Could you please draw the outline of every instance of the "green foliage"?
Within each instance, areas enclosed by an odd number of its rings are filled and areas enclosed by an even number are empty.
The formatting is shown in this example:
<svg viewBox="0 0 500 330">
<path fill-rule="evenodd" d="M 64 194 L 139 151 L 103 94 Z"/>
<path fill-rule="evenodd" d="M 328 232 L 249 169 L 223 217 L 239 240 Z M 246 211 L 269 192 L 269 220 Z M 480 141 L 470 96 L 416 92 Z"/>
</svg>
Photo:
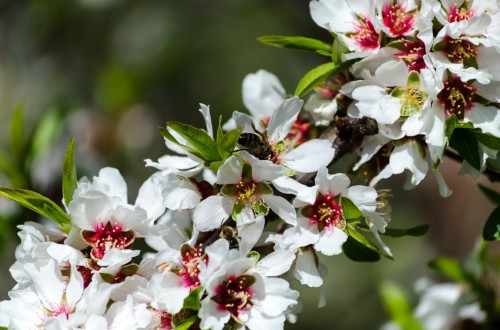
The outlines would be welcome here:
<svg viewBox="0 0 500 330">
<path fill-rule="evenodd" d="M 297 49 L 316 52 L 322 55 L 329 56 L 332 54 L 333 49 L 331 45 L 322 41 L 315 39 L 306 37 L 296 36 L 289 36 L 269 35 L 257 38 L 258 41 L 267 45 L 282 48 L 288 48 Z"/>
<path fill-rule="evenodd" d="M 72 199 L 74 192 L 77 187 L 77 178 L 76 165 L 75 152 L 74 148 L 75 140 L 71 139 L 66 150 L 64 158 L 62 183 L 63 197 L 66 205 L 69 205 Z"/>
<path fill-rule="evenodd" d="M 201 294 L 203 293 L 204 289 L 201 285 L 195 289 L 191 291 L 189 295 L 185 298 L 183 306 L 183 308 L 190 309 L 196 311 L 198 311 L 201 307 Z"/>
<path fill-rule="evenodd" d="M 439 272 L 443 275 L 451 279 L 456 282 L 460 282 L 466 284 L 474 291 L 480 295 L 483 291 L 479 280 L 474 273 L 466 269 L 456 260 L 449 258 L 444 257 L 440 257 L 430 261 L 428 265 L 433 269 Z"/>
<path fill-rule="evenodd" d="M 329 62 L 320 65 L 306 73 L 301 79 L 298 84 L 294 93 L 295 96 L 302 97 L 311 90 L 315 87 L 319 85 L 323 82 L 331 75 L 338 71 L 344 68 L 344 65 L 340 65 L 335 62 Z"/>
<path fill-rule="evenodd" d="M 469 129 L 456 128 L 453 132 L 449 142 L 451 147 L 455 149 L 470 165 L 479 170 L 481 167 L 481 156 L 480 156 L 478 144 L 476 139 Z"/>
<path fill-rule="evenodd" d="M 495 208 L 487 220 L 483 229 L 483 239 L 487 241 L 489 241 L 500 240 L 500 206 L 496 208 Z"/>
<path fill-rule="evenodd" d="M 226 133 L 220 138 L 220 142 L 217 143 L 217 147 L 219 155 L 222 159 L 226 159 L 231 155 L 235 148 L 239 137 L 241 135 L 242 129 L 243 128 L 236 128 L 231 130 Z"/>
<path fill-rule="evenodd" d="M 37 193 L 29 190 L 0 187 L 0 196 L 6 197 L 31 210 L 43 216 L 56 222 L 61 225 L 66 225 L 70 223 L 70 218 L 61 208 L 48 198 Z"/>
<path fill-rule="evenodd" d="M 392 282 L 386 281 L 381 285 L 379 290 L 384 306 L 390 317 L 390 319 L 400 326 L 401 329 L 410 330 L 423 330 L 423 326 L 417 321 L 413 315 L 412 307 L 403 288 Z"/>
<path fill-rule="evenodd" d="M 483 193 L 490 201 L 496 205 L 500 206 L 500 193 L 497 192 L 481 184 L 478 184 L 478 186 Z"/>
<path fill-rule="evenodd" d="M 406 229 L 402 229 L 386 228 L 386 232 L 381 234 L 392 237 L 414 236 L 421 236 L 425 235 L 428 230 L 430 226 L 428 225 L 420 225 L 418 226 Z"/>
<path fill-rule="evenodd" d="M 354 261 L 361 262 L 375 262 L 380 260 L 380 254 L 372 249 L 367 247 L 355 239 L 353 237 L 349 236 L 346 242 L 342 246 L 343 251 L 346 256 L 350 259 Z"/>
<path fill-rule="evenodd" d="M 349 198 L 342 196 L 340 198 L 340 202 L 342 207 L 342 211 L 344 216 L 347 221 L 351 220 L 356 219 L 362 218 L 363 216 L 359 209 L 357 207 Z"/>
<path fill-rule="evenodd" d="M 179 324 L 175 326 L 175 330 L 188 330 L 195 322 L 199 320 L 198 316 L 196 315 L 195 315 L 188 318 Z"/>
</svg>

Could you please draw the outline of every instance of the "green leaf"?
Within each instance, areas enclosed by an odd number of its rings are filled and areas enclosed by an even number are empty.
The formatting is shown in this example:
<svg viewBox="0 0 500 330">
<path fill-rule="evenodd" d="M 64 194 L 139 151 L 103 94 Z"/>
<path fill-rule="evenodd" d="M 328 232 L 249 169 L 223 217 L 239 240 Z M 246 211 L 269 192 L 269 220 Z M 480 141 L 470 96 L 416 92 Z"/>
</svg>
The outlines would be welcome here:
<svg viewBox="0 0 500 330">
<path fill-rule="evenodd" d="M 56 222 L 61 225 L 69 224 L 71 221 L 68 215 L 61 208 L 48 198 L 30 190 L 18 189 L 13 189 L 0 187 L 0 195 L 12 200 L 25 207 L 43 216 Z"/>
<path fill-rule="evenodd" d="M 481 184 L 478 184 L 478 186 L 483 193 L 490 201 L 496 205 L 500 205 L 500 193 L 493 190 Z"/>
<path fill-rule="evenodd" d="M 311 38 L 298 36 L 289 36 L 270 35 L 257 38 L 258 41 L 267 45 L 282 48 L 288 48 L 304 50 L 317 52 L 321 54 L 327 53 L 329 57 L 332 52 L 332 46 L 329 44 L 319 40 Z"/>
<path fill-rule="evenodd" d="M 430 226 L 428 225 L 420 225 L 418 226 L 406 229 L 400 229 L 386 228 L 386 232 L 381 234 L 392 237 L 413 236 L 421 236 L 425 234 L 428 230 Z"/>
<path fill-rule="evenodd" d="M 495 208 L 487 220 L 483 229 L 483 239 L 487 241 L 489 241 L 500 240 L 500 206 L 496 208 Z"/>
<path fill-rule="evenodd" d="M 336 63 L 341 63 L 342 59 L 341 60 L 341 56 L 349 51 L 348 49 L 337 36 L 334 35 L 333 47 L 333 51 L 331 53 L 331 57 L 333 62 Z"/>
<path fill-rule="evenodd" d="M 365 247 L 373 251 L 378 254 L 380 254 L 390 259 L 393 259 L 393 257 L 384 251 L 380 249 L 366 237 L 361 233 L 358 231 L 356 227 L 352 224 L 348 223 L 346 229 L 347 234 Z"/>
<path fill-rule="evenodd" d="M 461 123 L 456 116 L 457 115 L 452 115 L 446 120 L 445 131 L 445 136 L 449 139 L 452 135 L 455 129 L 458 128 L 468 128 L 472 129 L 473 128 L 473 124 L 469 122 L 465 123 Z"/>
<path fill-rule="evenodd" d="M 186 124 L 178 122 L 171 121 L 167 123 L 167 127 L 169 127 L 177 133 L 186 140 L 189 145 L 201 155 L 203 159 L 210 162 L 222 160 L 221 159 L 218 152 L 216 143 L 205 130 Z"/>
<path fill-rule="evenodd" d="M 74 144 L 75 144 L 75 140 L 71 139 L 66 150 L 64 158 L 63 169 L 62 187 L 63 193 L 63 197 L 66 205 L 68 206 L 71 201 L 73 197 L 74 192 L 77 187 L 77 179 L 76 164 Z"/>
<path fill-rule="evenodd" d="M 357 207 L 349 198 L 342 196 L 341 195 L 340 200 L 340 201 L 345 219 L 348 221 L 350 220 L 362 218 L 363 216 L 359 209 Z"/>
<path fill-rule="evenodd" d="M 459 128 L 455 128 L 452 135 L 450 139 L 450 146 L 456 150 L 470 165 L 479 170 L 481 166 L 481 160 L 478 147 L 478 143 L 472 134 L 471 134 L 469 129 Z"/>
<path fill-rule="evenodd" d="M 162 127 L 158 127 L 158 131 L 167 139 L 172 142 L 184 149 L 187 152 L 201 159 L 204 159 L 204 156 L 197 150 L 183 144 L 177 141 L 177 139 L 166 129 Z"/>
<path fill-rule="evenodd" d="M 223 136 L 222 123 L 222 115 L 220 115 L 219 118 L 217 130 L 216 135 L 216 144 L 219 145 L 222 137 Z"/>
<path fill-rule="evenodd" d="M 201 308 L 201 295 L 204 290 L 205 289 L 201 286 L 200 286 L 195 289 L 190 292 L 190 293 L 184 300 L 183 308 L 185 308 L 197 311 Z"/>
<path fill-rule="evenodd" d="M 243 128 L 239 127 L 231 130 L 224 134 L 220 140 L 220 142 L 217 146 L 219 155 L 221 156 L 223 160 L 224 160 L 230 156 L 231 156 L 236 146 L 239 136 L 241 135 L 242 129 Z"/>
<path fill-rule="evenodd" d="M 389 315 L 391 320 L 397 323 L 401 329 L 414 330 L 423 330 L 423 327 L 414 317 L 411 305 L 404 290 L 399 286 L 394 283 L 388 281 L 381 284 L 379 291 L 385 308 Z"/>
<path fill-rule="evenodd" d="M 475 130 L 470 130 L 470 133 L 482 144 L 489 148 L 496 150 L 500 150 L 500 138 L 488 133 L 482 133 L 481 131 L 474 129 Z"/>
<path fill-rule="evenodd" d="M 187 330 L 199 319 L 197 315 L 193 315 L 179 324 L 175 325 L 175 330 Z"/>
<path fill-rule="evenodd" d="M 353 237 L 348 237 L 347 241 L 342 245 L 343 252 L 348 258 L 354 261 L 361 262 L 375 262 L 380 260 L 380 254 L 365 246 L 357 241 Z"/>
<path fill-rule="evenodd" d="M 310 70 L 306 75 L 302 77 L 296 88 L 294 95 L 301 97 L 323 82 L 332 74 L 343 67 L 336 63 L 332 62 L 328 62 Z"/>
</svg>

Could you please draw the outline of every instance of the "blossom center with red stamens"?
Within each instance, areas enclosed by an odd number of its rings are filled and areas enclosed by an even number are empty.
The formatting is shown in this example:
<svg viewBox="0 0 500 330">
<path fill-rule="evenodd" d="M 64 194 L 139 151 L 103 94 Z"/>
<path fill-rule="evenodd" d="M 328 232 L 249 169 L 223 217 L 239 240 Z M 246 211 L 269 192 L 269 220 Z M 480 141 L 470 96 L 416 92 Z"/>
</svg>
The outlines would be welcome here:
<svg viewBox="0 0 500 330">
<path fill-rule="evenodd" d="M 253 290 L 251 289 L 251 285 L 255 283 L 255 277 L 248 275 L 242 275 L 238 277 L 232 275 L 228 280 L 224 281 L 215 288 L 216 295 L 210 298 L 218 304 L 218 311 L 227 311 L 237 317 L 239 313 L 247 311 L 253 304 L 251 299 L 253 298 L 254 294 Z"/>
<path fill-rule="evenodd" d="M 426 54 L 425 47 L 424 43 L 419 39 L 417 39 L 413 42 L 406 40 L 401 41 L 405 49 L 395 53 L 394 56 L 397 59 L 404 62 L 408 68 L 408 71 L 415 71 L 419 72 L 426 67 L 424 60 L 424 55 Z"/>
<path fill-rule="evenodd" d="M 312 126 L 311 123 L 307 117 L 298 117 L 293 124 L 287 136 L 286 135 L 286 139 L 292 146 L 297 146 L 301 144 L 310 139 L 311 131 Z"/>
<path fill-rule="evenodd" d="M 159 330 L 168 330 L 173 329 L 172 320 L 173 315 L 164 310 L 161 310 L 153 309 L 155 316 L 160 320 L 160 324 L 154 329 Z"/>
<path fill-rule="evenodd" d="M 192 289 L 199 287 L 201 284 L 199 278 L 200 268 L 200 264 L 203 260 L 203 262 L 208 263 L 208 256 L 202 252 L 201 245 L 196 248 L 185 251 L 182 253 L 181 262 L 183 269 L 178 269 L 177 274 L 184 280 L 184 285 L 189 287 Z"/>
<path fill-rule="evenodd" d="M 384 25 L 389 29 L 394 37 L 401 36 L 405 35 L 410 32 L 414 25 L 415 21 L 415 13 L 407 12 L 406 7 L 396 1 L 392 2 L 387 2 L 383 5 L 382 10 L 382 16 Z"/>
<path fill-rule="evenodd" d="M 342 207 L 336 203 L 334 196 L 330 193 L 324 194 L 326 195 L 319 194 L 315 202 L 312 206 L 307 212 L 310 223 L 317 224 L 320 231 L 325 228 L 330 230 L 334 227 L 344 228 L 344 221 L 343 216 Z"/>
<path fill-rule="evenodd" d="M 458 8 L 456 4 L 452 6 L 451 6 L 448 11 L 449 15 L 448 18 L 448 22 L 452 23 L 454 22 L 458 22 L 464 20 L 469 20 L 474 14 L 474 10 L 461 7 L 462 8 Z"/>
<path fill-rule="evenodd" d="M 476 46 L 469 41 L 464 39 L 453 39 L 446 35 L 445 41 L 445 45 L 443 50 L 450 62 L 455 63 L 462 63 L 467 60 L 475 58 L 478 54 L 477 46 Z"/>
<path fill-rule="evenodd" d="M 447 115 L 455 114 L 457 118 L 462 119 L 464 118 L 465 110 L 471 110 L 474 106 L 472 102 L 473 97 L 476 91 L 475 87 L 464 82 L 458 77 L 456 77 L 450 80 L 444 82 L 445 87 L 438 95 L 438 99 L 440 103 L 445 109 Z"/>
<path fill-rule="evenodd" d="M 375 30 L 373 23 L 367 18 L 363 16 L 359 16 L 358 23 L 354 23 L 354 32 L 346 33 L 346 37 L 347 36 L 355 40 L 362 49 L 367 50 L 374 50 L 379 48 L 379 42 L 380 36 Z"/>
<path fill-rule="evenodd" d="M 83 239 L 90 245 L 93 247 L 91 253 L 92 257 L 99 259 L 103 258 L 106 252 L 112 248 L 117 248 L 122 249 L 130 245 L 135 240 L 135 235 L 132 230 L 124 231 L 121 224 L 117 223 L 113 224 L 109 222 L 99 222 L 95 227 L 95 231 L 83 230 L 82 235 Z"/>
</svg>

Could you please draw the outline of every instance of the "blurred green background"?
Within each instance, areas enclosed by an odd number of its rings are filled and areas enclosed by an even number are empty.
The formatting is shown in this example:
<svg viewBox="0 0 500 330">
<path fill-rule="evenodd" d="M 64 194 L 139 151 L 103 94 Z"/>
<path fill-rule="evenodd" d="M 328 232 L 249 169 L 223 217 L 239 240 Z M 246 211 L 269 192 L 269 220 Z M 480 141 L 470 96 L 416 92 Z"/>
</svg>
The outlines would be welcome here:
<svg viewBox="0 0 500 330">
<path fill-rule="evenodd" d="M 202 117 L 197 111 L 199 102 L 211 105 L 212 119 L 222 114 L 226 120 L 233 110 L 244 111 L 241 96 L 241 83 L 245 75 L 262 68 L 275 73 L 288 91 L 292 92 L 303 73 L 324 61 L 321 57 L 310 53 L 272 48 L 258 43 L 256 37 L 271 34 L 308 36 L 330 41 L 329 34 L 314 24 L 309 14 L 309 1 L 265 0 L 225 1 L 190 0 L 180 1 L 142 0 L 45 0 L 17 1 L 0 1 L 0 173 L 0 186 L 30 188 L 60 202 L 61 166 L 65 148 L 71 136 L 76 138 L 79 175 L 95 175 L 102 166 L 118 167 L 129 184 L 130 199 L 134 198 L 139 186 L 154 170 L 144 167 L 144 158 L 155 159 L 167 152 L 162 139 L 155 128 L 170 119 L 203 126 Z M 318 289 L 300 288 L 304 309 L 295 325 L 287 325 L 287 329 L 377 329 L 386 319 L 378 294 L 378 286 L 383 279 L 395 280 L 411 291 L 414 281 L 422 275 L 432 276 L 425 263 L 438 254 L 464 258 L 472 248 L 493 205 L 486 201 L 470 178 L 456 176 L 458 165 L 446 162 L 442 169 L 455 194 L 447 200 L 442 199 L 432 178 L 427 178 L 421 186 L 409 193 L 393 189 L 393 226 L 400 228 L 429 223 L 432 228 L 425 237 L 386 240 L 395 254 L 396 261 L 383 260 L 375 264 L 354 263 L 341 256 L 320 259 L 328 266 L 329 272 L 323 288 L 328 300 L 327 307 L 317 309 Z M 33 216 L 4 199 L 0 199 L 1 251 L 0 298 L 4 300 L 14 284 L 8 272 L 18 240 L 12 223 L 27 221 Z M 384 186 L 402 186 L 402 177 L 387 181 Z"/>
</svg>

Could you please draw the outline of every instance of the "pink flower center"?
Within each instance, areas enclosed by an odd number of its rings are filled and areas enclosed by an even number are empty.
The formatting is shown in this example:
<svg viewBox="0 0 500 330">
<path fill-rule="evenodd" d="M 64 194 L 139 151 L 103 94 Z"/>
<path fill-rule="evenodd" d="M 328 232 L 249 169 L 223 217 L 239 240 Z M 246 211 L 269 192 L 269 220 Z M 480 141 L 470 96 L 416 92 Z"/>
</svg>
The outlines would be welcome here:
<svg viewBox="0 0 500 330">
<path fill-rule="evenodd" d="M 301 144 L 310 139 L 312 126 L 311 123 L 307 117 L 298 117 L 293 124 L 287 136 L 286 135 L 286 139 L 292 146 L 297 146 Z"/>
<path fill-rule="evenodd" d="M 440 103 L 445 109 L 447 116 L 454 114 L 460 119 L 464 119 L 465 110 L 471 110 L 474 106 L 472 102 L 473 97 L 476 91 L 475 87 L 461 81 L 459 77 L 456 77 L 450 80 L 444 82 L 445 87 L 438 95 L 438 99 Z"/>
<path fill-rule="evenodd" d="M 156 316 L 160 320 L 160 324 L 154 329 L 159 330 L 168 330 L 173 329 L 172 322 L 172 314 L 171 314 L 166 311 L 153 309 Z"/>
<path fill-rule="evenodd" d="M 463 39 L 453 39 L 447 36 L 446 36 L 445 41 L 444 48 L 443 50 L 448 58 L 452 63 L 463 63 L 468 60 L 474 59 L 478 54 L 477 46 L 476 46 L 467 40 Z"/>
<path fill-rule="evenodd" d="M 451 24 L 453 22 L 458 22 L 464 20 L 469 20 L 474 14 L 474 10 L 472 9 L 463 8 L 463 7 L 458 8 L 456 4 L 449 8 L 448 13 L 449 13 L 448 20 Z M 464 1 L 464 4 L 468 2 Z"/>
<path fill-rule="evenodd" d="M 334 196 L 330 193 L 324 194 L 326 195 L 319 194 L 314 204 L 306 207 L 302 209 L 302 214 L 308 217 L 311 224 L 317 224 L 320 231 L 324 229 L 330 230 L 334 227 L 338 227 L 343 228 L 344 226 L 342 207 L 336 203 Z"/>
<path fill-rule="evenodd" d="M 354 32 L 348 33 L 345 35 L 355 40 L 362 49 L 367 50 L 374 50 L 379 48 L 379 34 L 375 30 L 373 23 L 367 18 L 363 16 L 359 16 L 358 23 L 354 24 Z"/>
<path fill-rule="evenodd" d="M 406 35 L 413 28 L 415 21 L 415 14 L 407 12 L 406 7 L 396 1 L 392 2 L 392 3 L 388 1 L 384 3 L 382 10 L 382 16 L 384 25 L 388 28 L 394 37 Z"/>
<path fill-rule="evenodd" d="M 208 256 L 203 253 L 200 245 L 198 248 L 194 249 L 184 252 L 182 256 L 181 261 L 183 268 L 179 270 L 178 275 L 184 280 L 184 285 L 193 289 L 199 287 L 201 284 L 199 279 L 200 267 L 200 262 L 208 263 Z"/>
<path fill-rule="evenodd" d="M 248 275 L 242 275 L 238 277 L 232 275 L 228 280 L 224 281 L 216 287 L 215 291 L 216 295 L 210 298 L 218 304 L 218 311 L 227 311 L 237 317 L 239 313 L 247 311 L 253 304 L 251 300 L 254 295 L 251 285 L 255 283 L 255 277 Z"/>
<path fill-rule="evenodd" d="M 123 231 L 122 225 L 118 223 L 112 224 L 109 222 L 99 222 L 95 227 L 95 231 L 82 230 L 82 238 L 90 245 L 92 246 L 91 256 L 97 259 L 102 259 L 107 251 L 113 248 L 117 248 L 122 249 L 130 245 L 135 240 L 135 235 L 133 231 Z"/>
<path fill-rule="evenodd" d="M 423 58 L 426 53 L 424 43 L 420 39 L 416 39 L 414 42 L 406 40 L 401 41 L 405 49 L 401 51 L 394 54 L 394 57 L 399 60 L 404 62 L 407 66 L 409 71 L 415 71 L 420 72 L 420 70 L 426 67 L 426 65 Z"/>
</svg>

